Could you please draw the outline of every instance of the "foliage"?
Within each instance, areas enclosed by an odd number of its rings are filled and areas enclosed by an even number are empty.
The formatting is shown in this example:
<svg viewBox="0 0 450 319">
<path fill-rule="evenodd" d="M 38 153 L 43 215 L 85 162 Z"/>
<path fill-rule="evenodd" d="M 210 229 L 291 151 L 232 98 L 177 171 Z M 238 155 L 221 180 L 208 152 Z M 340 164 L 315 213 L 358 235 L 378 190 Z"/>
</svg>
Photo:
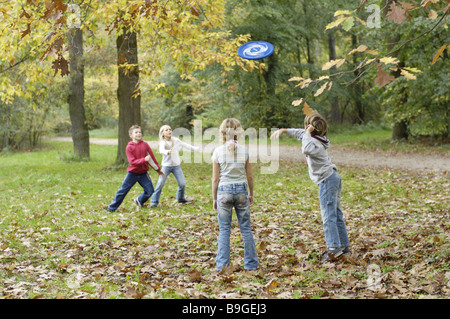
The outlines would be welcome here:
<svg viewBox="0 0 450 319">
<path fill-rule="evenodd" d="M 445 79 L 446 75 L 438 71 L 448 68 L 448 57 L 445 52 L 448 45 L 443 35 L 448 28 L 444 22 L 450 8 L 450 4 L 445 7 L 445 1 L 435 0 L 431 1 L 422 1 L 420 5 L 416 3 L 388 1 L 383 2 L 388 8 L 386 16 L 387 20 L 378 26 L 382 35 L 391 34 L 398 34 L 400 41 L 388 44 L 385 49 L 381 49 L 380 43 L 375 42 L 373 46 L 362 44 L 348 52 L 346 57 L 324 63 L 321 70 L 326 71 L 333 67 L 338 68 L 348 61 L 349 57 L 358 53 L 364 53 L 364 60 L 358 64 L 353 65 L 350 70 L 346 70 L 323 76 L 316 79 L 299 77 L 292 77 L 290 81 L 299 81 L 298 86 L 304 89 L 315 83 L 319 87 L 313 96 L 319 96 L 333 85 L 333 79 L 350 72 L 359 74 L 352 82 L 356 82 L 364 73 L 376 70 L 374 84 L 382 88 L 394 81 L 396 82 L 385 89 L 381 103 L 386 107 L 387 115 L 393 124 L 406 120 L 411 135 L 437 135 L 444 136 L 448 135 L 448 83 Z M 346 33 L 352 29 L 357 21 L 359 26 L 367 27 L 367 23 L 358 16 L 359 10 L 339 10 L 334 13 L 335 20 L 327 25 L 326 29 L 332 29 L 341 26 Z M 366 6 L 374 6 L 372 2 L 362 1 L 360 9 Z M 416 95 L 419 87 L 421 94 L 424 98 L 417 99 Z M 407 46 L 414 41 L 414 50 L 408 50 Z M 433 32 L 437 35 L 431 40 L 426 36 Z M 408 82 L 423 76 L 419 83 Z M 437 61 L 443 68 L 433 68 Z M 380 2 L 375 1 L 375 6 L 379 7 Z M 388 69 L 398 75 L 389 74 Z"/>
</svg>

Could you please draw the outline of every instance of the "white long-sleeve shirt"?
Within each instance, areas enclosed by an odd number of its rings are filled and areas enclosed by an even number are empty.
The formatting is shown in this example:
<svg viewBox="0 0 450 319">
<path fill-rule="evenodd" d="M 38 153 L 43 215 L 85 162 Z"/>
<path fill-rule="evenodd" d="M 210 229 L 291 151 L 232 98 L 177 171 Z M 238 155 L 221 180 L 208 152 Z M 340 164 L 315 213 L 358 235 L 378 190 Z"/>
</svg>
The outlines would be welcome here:
<svg viewBox="0 0 450 319">
<path fill-rule="evenodd" d="M 180 165 L 181 161 L 179 155 L 179 151 L 183 149 L 194 151 L 199 151 L 200 148 L 191 145 L 186 143 L 175 137 L 171 137 L 171 141 L 164 140 L 159 142 L 159 151 L 163 156 L 161 166 L 176 166 Z M 167 153 L 172 150 L 171 154 Z"/>
</svg>

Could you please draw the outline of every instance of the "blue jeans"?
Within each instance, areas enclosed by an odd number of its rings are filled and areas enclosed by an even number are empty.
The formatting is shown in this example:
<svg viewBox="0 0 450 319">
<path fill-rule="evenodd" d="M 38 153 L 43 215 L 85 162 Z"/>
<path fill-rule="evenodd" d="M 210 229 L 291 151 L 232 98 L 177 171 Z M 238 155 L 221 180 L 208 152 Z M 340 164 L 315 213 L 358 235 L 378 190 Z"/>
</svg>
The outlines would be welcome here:
<svg viewBox="0 0 450 319">
<path fill-rule="evenodd" d="M 140 194 L 137 198 L 139 202 L 143 205 L 152 195 L 154 191 L 153 185 L 150 177 L 147 172 L 143 173 L 138 173 L 128 172 L 121 186 L 117 192 L 115 196 L 114 200 L 108 207 L 109 210 L 114 211 L 120 206 L 130 189 L 138 182 L 144 189 L 144 193 Z"/>
<path fill-rule="evenodd" d="M 342 183 L 341 178 L 337 171 L 333 169 L 333 174 L 319 184 L 319 193 L 323 226 L 323 227 L 327 248 L 336 248 L 349 246 L 349 240 L 343 215 L 342 209 L 340 204 Z"/>
<path fill-rule="evenodd" d="M 160 175 L 153 195 L 151 201 L 151 205 L 154 206 L 158 205 L 161 193 L 167 178 L 170 173 L 172 173 L 177 181 L 178 187 L 176 195 L 176 199 L 179 201 L 185 201 L 185 193 L 186 183 L 184 175 L 180 165 L 176 166 L 163 166 L 162 171 L 164 172 L 164 176 Z"/>
<path fill-rule="evenodd" d="M 217 207 L 219 227 L 218 246 L 216 261 L 216 268 L 219 272 L 224 266 L 230 266 L 230 238 L 232 215 L 232 209 L 235 208 L 236 213 L 240 229 L 244 244 L 244 269 L 251 270 L 258 268 L 258 262 L 255 244 L 251 229 L 250 212 L 250 203 L 247 190 L 245 183 L 239 183 L 220 186 L 218 187 Z"/>
</svg>

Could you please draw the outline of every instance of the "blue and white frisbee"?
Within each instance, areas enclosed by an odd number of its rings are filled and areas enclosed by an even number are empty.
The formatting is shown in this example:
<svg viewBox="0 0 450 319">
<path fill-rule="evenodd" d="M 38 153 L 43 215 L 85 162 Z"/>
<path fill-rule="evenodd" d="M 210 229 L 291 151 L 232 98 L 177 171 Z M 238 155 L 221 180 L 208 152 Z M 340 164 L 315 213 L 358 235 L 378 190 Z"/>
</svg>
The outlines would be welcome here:
<svg viewBox="0 0 450 319">
<path fill-rule="evenodd" d="M 263 41 L 252 41 L 247 43 L 246 43 L 239 47 L 238 51 L 238 55 L 242 58 L 250 60 L 255 60 L 262 59 L 268 57 L 274 53 L 274 47 L 271 43 Z"/>
</svg>

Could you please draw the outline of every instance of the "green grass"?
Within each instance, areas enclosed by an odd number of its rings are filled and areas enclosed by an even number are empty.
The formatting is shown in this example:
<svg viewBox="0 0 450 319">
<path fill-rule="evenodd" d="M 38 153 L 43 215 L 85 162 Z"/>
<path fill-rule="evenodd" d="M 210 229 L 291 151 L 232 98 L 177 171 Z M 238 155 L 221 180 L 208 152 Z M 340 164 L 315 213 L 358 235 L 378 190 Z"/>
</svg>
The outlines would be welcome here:
<svg viewBox="0 0 450 319">
<path fill-rule="evenodd" d="M 320 253 L 325 247 L 321 222 L 317 186 L 310 181 L 306 167 L 301 163 L 282 162 L 276 175 L 261 175 L 259 163 L 254 165 L 255 183 L 255 204 L 252 208 L 252 222 L 261 267 L 256 274 L 243 271 L 243 247 L 235 217 L 232 232 L 232 262 L 238 269 L 226 276 L 214 273 L 218 230 L 216 213 L 212 210 L 211 193 L 211 166 L 207 164 L 183 164 L 187 185 L 187 196 L 195 199 L 191 205 L 181 205 L 175 202 L 176 180 L 170 175 L 161 197 L 161 207 L 137 209 L 132 200 L 142 191 L 137 184 L 130 192 L 117 212 L 108 214 L 103 210 L 112 200 L 125 175 L 125 169 L 112 169 L 117 147 L 91 145 L 91 161 L 70 161 L 71 143 L 48 142 L 40 152 L 0 154 L 0 298 L 220 298 L 227 293 L 239 298 L 393 298 L 445 297 L 449 290 L 447 275 L 450 271 L 450 250 L 447 233 L 449 229 L 449 180 L 444 175 L 410 176 L 402 172 L 343 167 L 339 169 L 343 182 L 342 204 L 353 249 L 352 258 L 333 264 L 320 265 Z M 382 289 L 376 292 L 367 289 L 368 266 L 374 262 L 383 270 Z M 201 273 L 201 281 L 192 280 L 189 273 L 195 270 Z M 156 173 L 150 172 L 151 177 L 155 183 Z"/>
</svg>

